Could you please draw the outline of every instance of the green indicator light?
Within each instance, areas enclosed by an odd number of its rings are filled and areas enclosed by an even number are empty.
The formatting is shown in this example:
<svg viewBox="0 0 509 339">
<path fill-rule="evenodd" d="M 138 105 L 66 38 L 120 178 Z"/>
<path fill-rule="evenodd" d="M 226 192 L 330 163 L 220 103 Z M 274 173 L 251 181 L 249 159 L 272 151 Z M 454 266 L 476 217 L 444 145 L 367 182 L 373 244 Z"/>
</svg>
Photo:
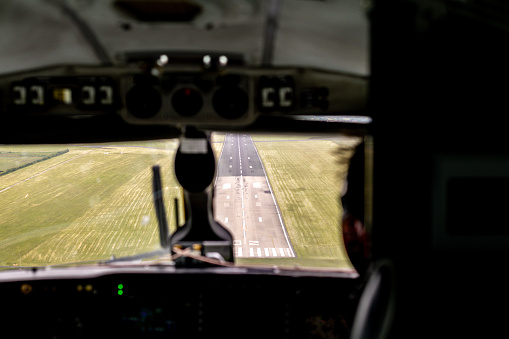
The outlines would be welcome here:
<svg viewBox="0 0 509 339">
<path fill-rule="evenodd" d="M 122 290 L 123 288 L 123 284 L 119 284 L 118 287 L 119 290 Z"/>
<path fill-rule="evenodd" d="M 123 284 L 118 284 L 118 295 L 123 295 L 124 291 L 123 293 L 123 286 L 124 288 Z"/>
<path fill-rule="evenodd" d="M 121 290 L 119 290 L 118 293 L 118 295 L 123 295 L 123 291 Z"/>
</svg>

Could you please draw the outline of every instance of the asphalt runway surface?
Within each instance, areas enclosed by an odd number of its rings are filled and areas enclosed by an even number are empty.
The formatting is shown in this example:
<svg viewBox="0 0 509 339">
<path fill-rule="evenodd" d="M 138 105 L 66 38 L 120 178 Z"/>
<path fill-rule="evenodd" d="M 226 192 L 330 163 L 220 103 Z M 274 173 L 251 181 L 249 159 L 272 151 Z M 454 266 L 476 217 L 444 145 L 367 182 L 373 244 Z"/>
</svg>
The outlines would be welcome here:
<svg viewBox="0 0 509 339">
<path fill-rule="evenodd" d="M 285 225 L 275 198 L 267 178 L 263 165 L 253 141 L 249 135 L 225 134 L 224 143 L 218 163 L 214 203 L 215 219 L 232 232 L 234 239 L 234 256 L 239 257 L 256 257 L 267 258 L 296 257 L 295 253 L 287 233 Z"/>
</svg>

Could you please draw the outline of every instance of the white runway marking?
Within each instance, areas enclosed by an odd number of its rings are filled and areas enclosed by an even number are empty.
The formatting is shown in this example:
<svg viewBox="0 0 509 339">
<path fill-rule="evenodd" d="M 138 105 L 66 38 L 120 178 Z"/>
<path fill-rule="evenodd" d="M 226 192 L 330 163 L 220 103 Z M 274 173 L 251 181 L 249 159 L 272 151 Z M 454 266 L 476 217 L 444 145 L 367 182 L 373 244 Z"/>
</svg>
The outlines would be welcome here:
<svg viewBox="0 0 509 339">
<path fill-rule="evenodd" d="M 263 254 L 266 257 L 291 257 L 292 255 L 290 248 L 268 248 L 252 247 L 246 248 L 242 247 L 237 243 L 235 244 L 240 246 L 237 249 L 236 257 L 242 257 L 244 253 L 244 248 L 248 253 L 244 256 L 253 257 L 262 257 Z"/>
<path fill-rule="evenodd" d="M 216 181 L 218 189 L 223 187 L 223 190 L 217 191 L 217 196 L 221 198 L 216 204 L 221 207 L 216 210 L 221 212 L 215 217 L 220 221 L 224 221 L 225 226 L 231 229 L 236 239 L 233 244 L 239 249 L 234 252 L 238 257 L 281 258 L 295 257 L 287 235 L 278 206 L 267 178 L 265 170 L 259 160 L 259 156 L 254 156 L 253 160 L 244 152 L 257 152 L 256 147 L 244 148 L 247 138 L 241 143 L 239 135 L 227 138 L 235 147 L 227 151 L 239 156 L 235 162 L 237 169 L 232 175 L 233 157 L 229 155 L 222 157 L 224 162 L 222 166 L 225 173 Z M 279 234 L 278 223 L 282 226 L 283 234 Z M 267 209 L 269 214 L 261 216 Z M 253 176 L 255 164 L 257 173 Z M 264 173 L 258 173 L 261 167 Z M 222 210 L 223 206 L 229 206 Z M 275 206 L 274 212 L 272 202 Z M 274 228 L 274 232 L 270 231 Z"/>
</svg>

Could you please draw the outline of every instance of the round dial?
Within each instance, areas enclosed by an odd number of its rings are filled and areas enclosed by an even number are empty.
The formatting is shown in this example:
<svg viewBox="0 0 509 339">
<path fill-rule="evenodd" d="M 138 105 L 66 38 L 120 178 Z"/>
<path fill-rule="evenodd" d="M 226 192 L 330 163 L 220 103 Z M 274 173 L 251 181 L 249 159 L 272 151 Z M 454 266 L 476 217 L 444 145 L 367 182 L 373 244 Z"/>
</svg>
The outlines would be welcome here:
<svg viewBox="0 0 509 339">
<path fill-rule="evenodd" d="M 249 105 L 248 97 L 246 93 L 240 88 L 236 86 L 223 86 L 214 93 L 213 100 L 213 107 L 217 114 L 226 119 L 235 119 L 239 118 L 246 113 Z"/>
<path fill-rule="evenodd" d="M 203 100 L 201 95 L 195 88 L 185 87 L 181 88 L 174 93 L 172 99 L 172 104 L 174 109 L 178 114 L 182 116 L 189 117 L 196 115 L 201 109 L 203 105 Z"/>
<path fill-rule="evenodd" d="M 128 111 L 134 116 L 138 118 L 145 119 L 151 118 L 155 116 L 160 110 L 162 105 L 162 100 L 161 95 L 154 87 L 147 85 L 136 85 L 127 92 L 126 98 L 126 106 Z"/>
</svg>

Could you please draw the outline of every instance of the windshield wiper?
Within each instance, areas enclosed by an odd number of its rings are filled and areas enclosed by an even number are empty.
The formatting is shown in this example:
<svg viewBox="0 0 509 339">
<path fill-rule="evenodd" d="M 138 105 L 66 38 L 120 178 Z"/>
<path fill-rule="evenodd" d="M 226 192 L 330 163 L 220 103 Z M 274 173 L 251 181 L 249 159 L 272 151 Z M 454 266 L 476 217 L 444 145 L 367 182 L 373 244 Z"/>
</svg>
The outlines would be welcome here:
<svg viewBox="0 0 509 339">
<path fill-rule="evenodd" d="M 153 181 L 152 189 L 155 209 L 157 218 L 160 240 L 161 249 L 155 251 L 144 253 L 137 255 L 118 258 L 113 258 L 107 261 L 103 261 L 102 264 L 107 264 L 115 262 L 120 262 L 135 261 L 150 258 L 156 256 L 169 255 L 169 232 L 164 203 L 162 186 L 160 170 L 160 166 L 156 165 L 152 167 L 153 174 L 152 183 Z"/>
<path fill-rule="evenodd" d="M 160 171 L 160 167 L 156 165 L 152 167 L 153 175 L 153 192 L 154 204 L 157 218 L 160 237 L 160 244 L 163 249 L 167 249 L 169 246 L 169 233 L 167 220 L 164 205 L 162 185 Z"/>
</svg>

